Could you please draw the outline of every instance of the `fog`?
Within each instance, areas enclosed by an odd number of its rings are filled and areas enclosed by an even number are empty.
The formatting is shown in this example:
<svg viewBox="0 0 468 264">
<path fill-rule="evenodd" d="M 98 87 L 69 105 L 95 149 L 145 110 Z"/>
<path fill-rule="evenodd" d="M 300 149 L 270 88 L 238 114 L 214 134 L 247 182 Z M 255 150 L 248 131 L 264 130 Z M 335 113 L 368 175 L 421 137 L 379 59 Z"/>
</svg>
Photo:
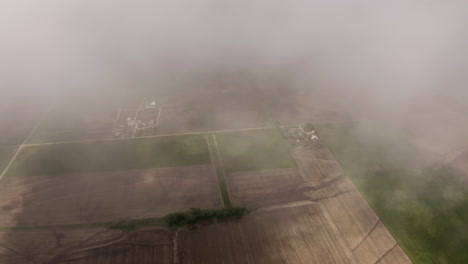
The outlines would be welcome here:
<svg viewBox="0 0 468 264">
<path fill-rule="evenodd" d="M 104 95 L 109 93 L 124 94 L 140 90 L 169 91 L 176 88 L 195 94 L 222 76 L 232 79 L 255 79 L 254 85 L 240 85 L 238 89 L 253 90 L 268 94 L 273 83 L 281 83 L 275 87 L 285 93 L 301 90 L 316 91 L 336 104 L 338 110 L 356 120 L 368 120 L 373 128 L 385 124 L 385 131 L 400 130 L 410 124 L 410 129 L 416 133 L 434 130 L 434 125 L 452 128 L 431 136 L 457 137 L 455 145 L 468 143 L 459 133 L 466 134 L 468 67 L 468 4 L 464 1 L 389 1 L 385 2 L 336 0 L 332 1 L 221 1 L 217 0 L 195 1 L 95 1 L 83 0 L 59 1 L 47 0 L 41 1 L 9 0 L 0 2 L 0 45 L 1 105 L 10 105 L 22 100 L 44 99 L 46 104 L 70 96 L 78 98 L 84 94 Z"/>
<path fill-rule="evenodd" d="M 303 172 L 261 179 L 229 190 L 246 190 L 246 197 L 258 197 L 277 205 L 305 199 L 313 202 L 338 196 L 355 188 L 320 197 L 336 187 L 327 188 L 344 178 L 343 168 L 373 207 L 391 209 L 384 216 L 399 214 L 397 226 L 409 229 L 402 240 L 422 234 L 413 253 L 422 256 L 425 250 L 455 258 L 466 246 L 466 186 L 442 177 L 450 174 L 438 167 L 425 166 L 437 159 L 468 175 L 468 0 L 0 0 L 0 263 L 40 263 L 62 251 L 66 245 L 85 240 L 104 229 L 104 226 L 87 226 L 90 223 L 127 220 L 127 217 L 161 217 L 166 209 L 178 210 L 206 197 L 202 192 L 211 188 L 216 197 L 225 179 L 193 178 L 194 185 L 184 182 L 194 175 L 217 176 L 202 172 L 174 172 L 174 175 L 151 171 L 142 175 L 134 172 L 118 174 L 98 171 L 80 177 L 9 177 L 6 173 L 17 157 L 35 145 L 50 145 L 52 154 L 32 160 L 37 166 L 58 171 L 67 167 L 77 168 L 96 160 L 96 164 L 108 162 L 109 151 L 90 155 L 87 152 L 52 152 L 53 146 L 67 145 L 70 141 L 92 141 L 82 149 L 94 152 L 93 140 L 122 142 L 128 135 L 115 133 L 115 127 L 129 127 L 128 122 L 140 116 L 136 106 L 106 104 L 114 99 L 138 97 L 135 102 L 170 94 L 182 94 L 203 106 L 196 110 L 191 106 L 171 112 L 154 108 L 157 124 L 168 121 L 166 127 L 159 124 L 151 136 L 227 129 L 251 128 L 260 123 L 251 113 L 282 116 L 288 125 L 309 122 L 308 110 L 294 116 L 296 105 L 310 104 L 312 120 L 321 120 L 319 114 L 328 113 L 331 123 L 351 124 L 353 131 L 345 136 L 346 141 L 319 133 L 320 142 L 326 143 L 334 157 L 323 160 L 320 151 L 327 151 L 326 148 L 311 151 L 310 178 L 300 176 Z M 345 212 L 332 230 L 345 229 L 344 235 L 353 241 L 360 236 L 353 232 L 369 229 L 352 253 L 367 239 L 380 220 L 366 227 L 355 221 L 365 219 L 368 204 L 349 202 L 330 203 L 334 208 L 324 209 L 327 214 Z M 305 237 L 299 227 L 289 236 L 284 231 L 289 222 L 281 224 L 281 233 L 269 228 L 262 241 L 269 239 L 288 245 L 290 237 Z M 202 139 L 208 146 L 207 152 L 217 149 L 220 166 L 212 156 L 210 165 L 201 165 L 226 177 L 214 133 Z M 266 259 L 292 249 L 270 248 L 270 244 L 249 246 L 250 253 L 266 245 Z M 71 101 L 95 100 L 97 107 L 62 107 Z M 138 151 L 114 151 L 123 162 Z M 330 143 L 352 143 L 334 152 Z M 222 120 L 215 127 L 205 119 Z M 254 144 L 243 153 L 257 153 Z M 292 213 L 294 221 L 308 218 Z M 328 173 L 335 166 L 340 176 Z M 326 178 L 311 170 L 327 172 Z M 62 225 L 77 225 L 81 228 L 72 229 Z M 305 196 L 306 190 L 319 198 Z M 130 137 L 137 136 L 137 124 Z M 48 116 L 44 126 L 40 116 Z M 202 123 L 195 131 L 192 123 Z M 314 238 L 322 237 L 322 232 L 313 235 Z M 427 254 L 429 260 L 440 260 Z M 332 239 L 319 246 L 332 244 Z"/>
</svg>

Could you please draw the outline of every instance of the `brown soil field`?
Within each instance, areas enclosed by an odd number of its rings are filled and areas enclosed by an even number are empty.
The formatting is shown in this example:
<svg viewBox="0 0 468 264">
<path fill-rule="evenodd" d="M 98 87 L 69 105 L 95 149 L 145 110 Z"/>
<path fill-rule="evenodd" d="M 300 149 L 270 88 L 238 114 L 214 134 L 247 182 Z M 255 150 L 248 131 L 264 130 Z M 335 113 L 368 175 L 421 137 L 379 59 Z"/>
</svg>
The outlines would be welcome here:
<svg viewBox="0 0 468 264">
<path fill-rule="evenodd" d="M 174 257 L 173 250 L 174 246 L 173 239 L 173 232 L 165 228 L 146 228 L 127 234 L 123 233 L 110 239 L 105 240 L 95 243 L 88 243 L 84 245 L 67 247 L 61 251 L 48 261 L 49 264 L 68 263 L 78 264 L 83 263 L 107 264 L 128 263 L 149 264 L 153 263 L 164 264 L 174 263 Z"/>
<path fill-rule="evenodd" d="M 297 200 L 297 196 L 293 193 L 284 192 L 284 190 L 289 191 L 288 187 L 291 188 L 303 182 L 302 178 L 297 169 L 279 169 L 243 172 L 231 173 L 228 176 L 228 184 L 230 196 L 233 203 L 238 206 L 242 206 L 248 208 L 258 208 L 275 204 L 283 203 Z"/>
<path fill-rule="evenodd" d="M 402 250 L 397 245 L 380 221 L 370 225 L 363 224 L 370 220 L 376 220 L 374 215 L 364 208 L 366 204 L 359 200 L 360 196 L 353 192 L 356 197 L 345 197 L 333 205 L 320 202 L 302 202 L 282 204 L 268 208 L 264 208 L 242 218 L 219 222 L 214 224 L 202 224 L 174 231 L 163 228 L 152 228 L 137 230 L 127 235 L 122 234 L 99 241 L 68 245 L 56 250 L 50 263 L 170 263 L 199 264 L 212 263 L 253 263 L 275 263 L 370 264 L 381 263 L 402 264 L 411 263 Z M 344 206 L 360 206 L 355 212 Z M 339 205 L 334 211 L 329 208 Z M 360 230 L 364 226 L 369 226 L 364 230 Z M 356 223 L 358 230 L 354 231 Z"/>
<path fill-rule="evenodd" d="M 310 183 L 311 182 L 319 184 L 338 177 L 344 173 L 344 172 L 328 150 L 328 149 L 321 147 L 312 151 L 305 149 L 301 148 L 293 150 L 293 155 L 297 162 L 302 175 L 305 181 Z"/>
<path fill-rule="evenodd" d="M 247 254 L 247 261 L 242 263 L 354 263 L 358 264 L 391 263 L 411 263 L 408 258 L 348 178 L 328 150 L 321 145 L 317 145 L 312 150 L 299 147 L 291 151 L 299 166 L 297 169 L 255 171 L 232 173 L 228 175 L 229 189 L 234 205 L 239 205 L 256 208 L 263 207 L 257 212 L 273 211 L 277 210 L 279 215 L 272 217 L 277 221 L 283 221 L 280 215 L 289 213 L 281 210 L 297 210 L 292 208 L 299 207 L 295 221 L 300 218 L 300 213 L 310 207 L 321 208 L 316 212 L 329 222 L 318 221 L 317 232 L 323 232 L 344 243 L 330 243 L 325 237 L 315 241 L 304 231 L 296 231 L 302 225 L 310 227 L 314 225 L 283 219 L 285 222 L 266 228 L 264 232 L 270 231 L 272 236 L 282 234 L 277 228 L 281 230 L 291 228 L 291 238 L 282 240 L 286 243 L 292 243 L 299 248 L 296 256 L 304 256 L 303 260 L 292 255 L 278 255 L 284 245 L 274 246 L 269 250 L 265 249 L 268 253 L 263 253 L 263 246 L 257 246 L 260 256 L 256 256 L 251 252 L 245 252 L 244 245 L 239 247 L 240 255 Z M 319 252 L 340 252 L 338 259 L 313 259 L 321 254 L 317 253 L 312 257 L 306 254 L 312 249 L 304 249 L 312 245 L 318 249 L 325 245 Z M 270 235 L 258 234 L 259 238 L 249 237 L 258 227 L 250 227 L 240 239 L 247 241 L 257 239 L 268 244 L 270 240 Z M 211 231 L 210 227 L 205 227 L 206 232 L 204 240 L 216 239 L 216 232 Z M 231 236 L 229 228 L 217 227 L 227 233 L 223 236 Z M 227 263 L 236 263 L 234 255 L 231 261 L 229 257 Z M 236 230 L 244 228 L 240 226 L 231 227 Z M 202 263 L 200 260 L 186 263 Z M 212 263 L 219 261 L 220 254 Z M 228 256 L 234 254 L 226 249 Z M 232 244 L 245 244 L 245 241 Z M 331 235 L 329 230 L 337 231 Z M 210 254 L 206 256 L 207 260 L 211 258 Z M 204 254 L 204 249 L 197 249 Z M 265 225 L 269 220 L 263 220 Z M 190 257 L 197 256 L 195 252 Z M 222 241 L 216 243 L 223 245 Z M 303 217 L 311 218 L 311 215 Z"/>
<path fill-rule="evenodd" d="M 411 263 L 410 261 L 384 226 L 366 202 L 358 192 L 350 190 L 339 195 L 332 195 L 333 198 L 320 200 L 323 206 L 333 221 L 336 228 L 352 253 L 352 263 L 379 263 L 380 259 L 384 260 L 388 258 L 398 260 L 391 263 Z M 348 185 L 352 184 L 347 178 Z"/>
<path fill-rule="evenodd" d="M 63 250 L 70 246 L 91 243 L 95 241 L 101 241 L 115 237 L 119 235 L 121 231 L 111 230 L 101 227 L 78 227 L 74 228 L 61 228 L 39 229 L 0 230 L 0 263 L 11 264 L 17 264 L 44 263 Z"/>
<path fill-rule="evenodd" d="M 351 252 L 344 246 L 344 242 L 319 204 L 289 207 L 256 213 L 245 217 L 238 221 L 231 221 L 226 223 L 207 225 L 196 230 L 184 231 L 179 232 L 179 251 L 180 263 L 192 264 L 199 263 L 224 263 L 228 264 L 241 263 L 269 263 L 309 263 L 334 264 L 347 263 Z"/>
<path fill-rule="evenodd" d="M 56 176 L 50 177 L 45 176 L 13 177 L 0 186 L 0 227 L 23 226 L 43 226 L 90 223 L 113 221 L 121 219 L 152 217 L 160 217 L 176 211 L 187 210 L 193 207 L 208 208 L 216 208 L 222 206 L 216 178 L 213 167 L 209 165 L 199 165 L 195 166 L 107 172 Z"/>
<path fill-rule="evenodd" d="M 173 231 L 162 228 L 151 230 L 137 230 L 126 236 L 118 235 L 113 238 L 83 245 L 66 247 L 56 251 L 53 263 L 180 263 L 187 264 L 208 263 L 269 263 L 372 264 L 407 264 L 411 262 L 351 182 L 343 173 L 338 163 L 332 166 L 333 157 L 323 148 L 318 146 L 312 150 L 297 148 L 291 151 L 296 158 L 308 157 L 301 162 L 302 168 L 233 173 L 228 175 L 228 185 L 234 205 L 259 206 L 258 210 L 239 219 L 200 224 Z M 333 176 L 323 177 L 323 171 L 329 171 Z"/>
</svg>

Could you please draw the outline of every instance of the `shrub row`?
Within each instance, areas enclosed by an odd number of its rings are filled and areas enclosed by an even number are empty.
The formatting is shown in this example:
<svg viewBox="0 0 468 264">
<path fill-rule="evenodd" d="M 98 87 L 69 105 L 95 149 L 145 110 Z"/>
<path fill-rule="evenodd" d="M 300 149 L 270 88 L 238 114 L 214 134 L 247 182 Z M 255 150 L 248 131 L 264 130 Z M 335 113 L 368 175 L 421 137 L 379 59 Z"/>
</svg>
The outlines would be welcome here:
<svg viewBox="0 0 468 264">
<path fill-rule="evenodd" d="M 168 215 L 162 219 L 156 218 L 152 218 L 120 221 L 106 224 L 110 229 L 119 229 L 128 232 L 144 227 L 165 225 L 171 228 L 179 228 L 188 225 L 197 223 L 202 221 L 211 220 L 240 217 L 245 214 L 250 212 L 250 210 L 240 207 L 226 207 L 226 208 L 211 210 L 213 209 L 205 209 L 193 208 L 189 211 L 185 212 L 178 212 Z"/>
<path fill-rule="evenodd" d="M 187 225 L 194 224 L 198 222 L 203 221 L 214 219 L 218 219 L 239 217 L 251 211 L 248 210 L 248 209 L 240 207 L 228 207 L 224 208 L 215 210 L 194 208 L 187 212 L 179 212 L 168 215 L 165 219 L 166 225 L 171 228 L 178 228 Z"/>
</svg>

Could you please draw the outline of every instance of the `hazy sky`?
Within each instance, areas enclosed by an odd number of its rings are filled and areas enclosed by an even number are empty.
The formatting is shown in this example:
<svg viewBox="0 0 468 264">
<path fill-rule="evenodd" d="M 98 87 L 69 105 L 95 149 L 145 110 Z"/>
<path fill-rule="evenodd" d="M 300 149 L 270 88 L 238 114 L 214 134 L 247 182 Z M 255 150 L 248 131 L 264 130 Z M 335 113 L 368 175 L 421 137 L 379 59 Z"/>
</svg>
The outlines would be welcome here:
<svg viewBox="0 0 468 264">
<path fill-rule="evenodd" d="M 357 104 L 367 110 L 374 109 L 376 113 L 393 109 L 407 109 L 409 104 L 428 93 L 453 93 L 453 100 L 468 99 L 468 2 L 462 0 L 450 1 L 420 0 L 372 1 L 346 0 L 288 1 L 223 0 L 185 1 L 164 0 L 160 1 L 60 0 L 2 0 L 0 4 L 0 88 L 3 99 L 25 91 L 31 94 L 61 95 L 84 90 L 100 92 L 119 89 L 168 88 L 182 79 L 210 78 L 222 72 L 239 71 L 265 79 L 282 74 L 288 76 L 288 88 L 323 89 L 341 100 L 345 97 L 350 107 Z"/>
</svg>

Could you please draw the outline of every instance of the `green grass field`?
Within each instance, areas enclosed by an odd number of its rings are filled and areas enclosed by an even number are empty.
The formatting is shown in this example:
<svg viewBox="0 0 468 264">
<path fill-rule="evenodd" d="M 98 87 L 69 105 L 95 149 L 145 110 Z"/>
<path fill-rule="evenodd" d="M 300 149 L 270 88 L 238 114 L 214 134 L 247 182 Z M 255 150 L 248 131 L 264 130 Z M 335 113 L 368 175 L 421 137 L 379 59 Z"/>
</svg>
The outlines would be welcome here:
<svg viewBox="0 0 468 264">
<path fill-rule="evenodd" d="M 196 165 L 197 164 L 210 164 L 210 158 L 209 151 L 205 139 L 201 136 L 176 136 L 170 137 L 145 138 L 122 140 L 89 142 L 38 146 L 34 146 L 23 148 L 8 172 L 7 176 L 53 175 L 90 172 L 137 169 L 163 167 Z"/>
<path fill-rule="evenodd" d="M 232 172 L 282 168 L 288 168 L 297 166 L 293 158 L 290 153 L 288 144 L 283 138 L 281 132 L 276 129 L 264 129 L 260 130 L 244 131 L 237 132 L 221 133 L 215 134 L 224 168 L 227 173 Z"/>
<path fill-rule="evenodd" d="M 409 144 L 397 143 L 397 155 L 388 152 L 386 146 L 374 143 L 370 144 L 356 138 L 350 127 L 341 127 L 323 126 L 318 129 L 320 136 L 351 179 L 398 242 L 415 264 L 454 264 L 468 263 L 468 188 L 457 181 L 453 171 L 445 165 L 434 163 L 426 163 L 417 158 L 423 156 Z"/>
</svg>

